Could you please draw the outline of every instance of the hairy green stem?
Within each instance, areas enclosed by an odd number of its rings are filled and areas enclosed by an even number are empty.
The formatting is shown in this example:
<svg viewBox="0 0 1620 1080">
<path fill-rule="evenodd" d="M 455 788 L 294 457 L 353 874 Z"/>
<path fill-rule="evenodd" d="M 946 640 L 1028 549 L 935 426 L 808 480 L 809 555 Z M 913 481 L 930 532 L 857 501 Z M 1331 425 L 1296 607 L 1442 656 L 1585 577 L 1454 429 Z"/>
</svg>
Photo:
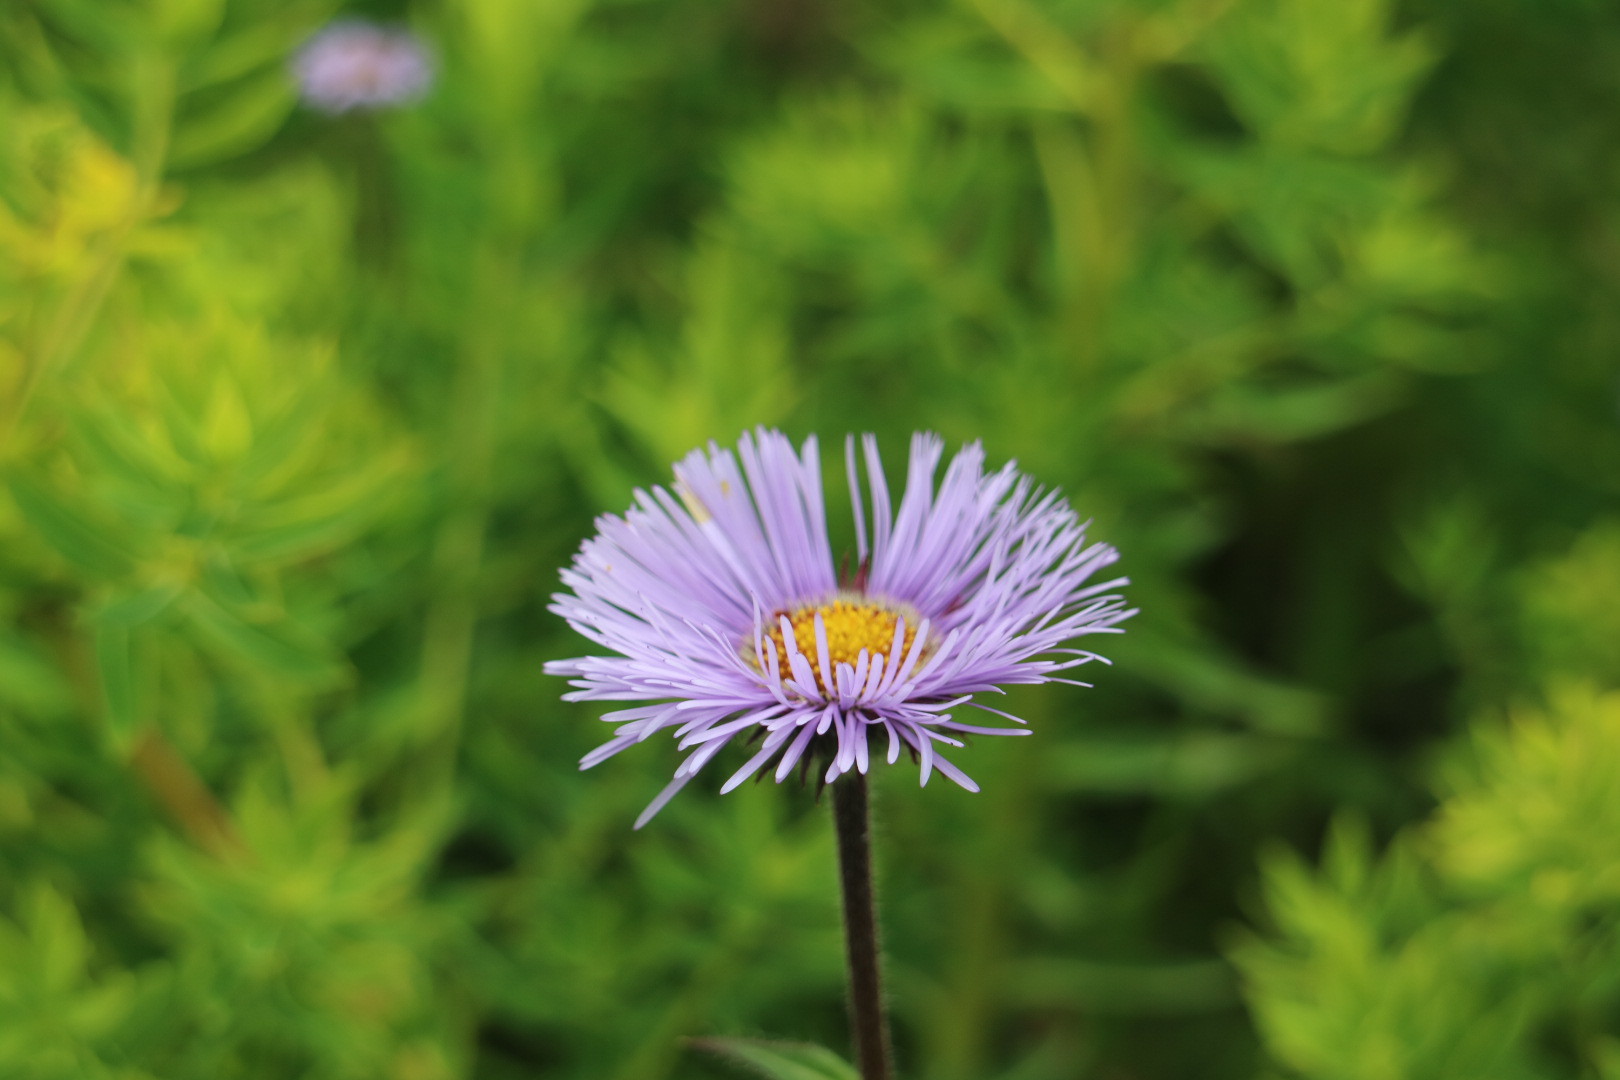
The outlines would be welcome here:
<svg viewBox="0 0 1620 1080">
<path fill-rule="evenodd" d="M 866 775 L 851 770 L 831 785 L 833 811 L 837 840 L 850 987 L 849 1004 L 855 1056 L 862 1080 L 893 1080 L 888 1019 L 882 997 L 880 970 L 880 947 L 871 858 L 869 796 Z"/>
</svg>

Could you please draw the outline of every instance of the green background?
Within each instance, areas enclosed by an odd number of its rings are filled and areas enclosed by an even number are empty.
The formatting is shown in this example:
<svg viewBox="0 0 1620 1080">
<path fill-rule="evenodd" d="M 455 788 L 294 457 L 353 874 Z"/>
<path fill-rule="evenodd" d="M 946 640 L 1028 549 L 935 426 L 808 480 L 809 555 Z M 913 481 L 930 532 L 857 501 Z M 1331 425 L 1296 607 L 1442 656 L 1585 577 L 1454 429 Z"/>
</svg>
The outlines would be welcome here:
<svg viewBox="0 0 1620 1080">
<path fill-rule="evenodd" d="M 1581 0 L 441 0 L 405 6 L 301 0 L 9 0 L 0 15 L 0 1075 L 28 1080 L 703 1078 L 730 1074 L 680 1038 L 756 1034 L 844 1046 L 839 935 L 827 810 L 792 784 L 716 794 L 728 757 L 640 833 L 629 826 L 679 760 L 659 739 L 582 775 L 575 763 L 609 731 L 540 666 L 586 648 L 545 606 L 578 542 L 692 447 L 764 423 L 838 447 L 846 431 L 878 432 L 896 476 L 909 432 L 930 428 L 1057 486 L 1122 554 L 1136 615 L 1091 691 L 1052 685 L 1012 695 L 1034 738 L 979 741 L 955 759 L 985 787 L 977 797 L 896 767 L 876 779 L 889 979 L 902 1075 L 933 1080 L 1620 1078 L 1620 370 L 1620 16 Z M 299 105 L 287 61 L 314 30 L 341 13 L 409 25 L 438 55 L 438 82 L 420 104 L 332 117 Z"/>
</svg>

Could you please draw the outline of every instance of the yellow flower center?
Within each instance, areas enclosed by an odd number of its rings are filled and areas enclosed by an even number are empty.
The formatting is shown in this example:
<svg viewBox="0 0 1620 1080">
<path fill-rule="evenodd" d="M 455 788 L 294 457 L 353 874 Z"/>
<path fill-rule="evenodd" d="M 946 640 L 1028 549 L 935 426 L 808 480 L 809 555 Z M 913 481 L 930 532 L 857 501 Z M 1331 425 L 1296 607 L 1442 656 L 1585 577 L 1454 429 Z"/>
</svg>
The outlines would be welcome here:
<svg viewBox="0 0 1620 1080">
<path fill-rule="evenodd" d="M 856 667 L 862 650 L 869 652 L 869 663 L 882 653 L 888 665 L 898 620 L 904 617 L 905 627 L 900 656 L 903 661 L 913 644 L 920 618 L 914 610 L 877 603 L 860 594 L 847 594 L 818 605 L 808 605 L 776 614 L 765 629 L 763 650 L 774 655 L 783 678 L 791 677 L 780 617 L 785 614 L 790 622 L 796 649 L 805 656 L 823 693 L 835 693 L 834 688 L 825 685 L 820 668 L 815 616 L 820 615 L 827 635 L 829 673 L 836 679 L 837 666 L 844 662 Z M 750 660 L 755 658 L 753 643 L 749 642 L 745 649 Z"/>
</svg>

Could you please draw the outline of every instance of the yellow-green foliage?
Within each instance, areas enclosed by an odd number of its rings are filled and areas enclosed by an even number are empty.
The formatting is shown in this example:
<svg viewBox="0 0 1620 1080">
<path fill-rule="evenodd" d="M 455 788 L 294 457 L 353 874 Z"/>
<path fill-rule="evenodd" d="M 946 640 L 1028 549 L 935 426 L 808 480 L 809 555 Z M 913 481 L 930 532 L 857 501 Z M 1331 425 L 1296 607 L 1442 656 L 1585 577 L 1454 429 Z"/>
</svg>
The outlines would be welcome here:
<svg viewBox="0 0 1620 1080">
<path fill-rule="evenodd" d="M 1620 893 L 1620 693 L 1566 677 L 1546 692 L 1546 702 L 1478 720 L 1442 770 L 1438 806 L 1427 822 L 1402 832 L 1381 856 L 1372 849 L 1366 830 L 1342 821 L 1317 872 L 1292 855 L 1273 854 L 1266 871 L 1267 939 L 1251 939 L 1236 952 L 1270 1054 L 1294 1076 L 1340 1080 L 1379 1080 L 1386 1077 L 1527 1077 L 1612 1075 L 1617 1029 L 1612 1018 L 1620 993 L 1620 937 L 1612 913 Z M 1587 602 L 1577 590 L 1553 591 L 1573 575 L 1601 589 L 1594 552 L 1608 552 L 1611 528 L 1600 524 L 1579 539 L 1570 554 L 1525 577 L 1524 604 L 1528 618 Z M 1594 648 L 1606 635 L 1599 619 L 1562 638 Z"/>
<path fill-rule="evenodd" d="M 178 840 L 157 840 L 149 853 L 150 875 L 137 898 L 142 912 L 172 950 L 172 968 L 151 992 L 187 1017 L 188 1025 L 175 1032 L 173 1070 L 196 1075 L 264 1072 L 267 1058 L 281 1071 L 311 1076 L 454 1077 L 466 1064 L 446 1059 L 463 1042 L 465 1015 L 450 1003 L 460 976 L 433 963 L 440 941 L 454 927 L 417 899 L 442 833 L 443 816 L 423 807 L 381 836 L 355 837 L 353 783 L 317 774 L 304 777 L 295 797 L 289 800 L 269 777 L 249 777 L 230 809 L 235 832 L 224 853 L 208 854 Z M 215 999 L 209 1008 L 192 1011 L 198 999 Z"/>
<path fill-rule="evenodd" d="M 1534 1045 L 1528 1034 L 1539 989 L 1530 977 L 1541 966 L 1541 982 L 1556 973 L 1545 966 L 1557 953 L 1525 958 L 1512 923 L 1499 912 L 1447 908 L 1431 869 L 1406 840 L 1379 859 L 1364 832 L 1343 823 L 1328 845 L 1320 875 L 1293 857 L 1273 855 L 1266 876 L 1267 909 L 1274 926 L 1274 940 L 1247 944 L 1235 955 L 1248 983 L 1249 998 L 1270 1056 L 1291 1075 L 1352 1080 L 1421 1076 L 1444 1080 L 1467 1077 L 1509 1078 L 1543 1075 L 1532 1067 Z"/>
<path fill-rule="evenodd" d="M 1442 806 L 1430 833 L 1438 866 L 1458 889 L 1496 896 L 1512 896 L 1555 917 L 1599 916 L 1620 897 L 1620 807 L 1612 795 L 1620 783 L 1620 692 L 1598 692 L 1589 685 L 1556 687 L 1545 710 L 1522 709 L 1511 714 L 1504 725 L 1482 728 L 1446 778 Z"/>
<path fill-rule="evenodd" d="M 77 911 L 58 891 L 43 883 L 36 883 L 17 898 L 18 920 L 0 922 L 0 954 L 6 974 L 0 984 L 0 1014 L 6 1018 L 4 1038 L 0 1040 L 0 1066 L 12 1074 L 50 1080 L 77 1078 L 136 1080 L 152 1074 L 112 1064 L 123 1058 L 116 1039 L 135 1012 L 135 981 L 126 973 L 92 968 L 92 946 Z"/>
<path fill-rule="evenodd" d="M 1620 640 L 1620 522 L 1608 521 L 1583 532 L 1567 552 L 1527 568 L 1522 588 L 1525 599 L 1520 631 L 1527 646 L 1548 678 L 1588 675 L 1611 685 L 1620 685 L 1620 654 L 1611 643 Z"/>
</svg>

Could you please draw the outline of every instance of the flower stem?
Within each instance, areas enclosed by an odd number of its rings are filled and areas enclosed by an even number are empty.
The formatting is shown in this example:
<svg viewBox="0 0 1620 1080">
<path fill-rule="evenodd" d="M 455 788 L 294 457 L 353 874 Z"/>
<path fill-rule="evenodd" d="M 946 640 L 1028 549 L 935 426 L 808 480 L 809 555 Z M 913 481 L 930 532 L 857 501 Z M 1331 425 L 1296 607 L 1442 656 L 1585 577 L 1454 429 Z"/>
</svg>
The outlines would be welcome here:
<svg viewBox="0 0 1620 1080">
<path fill-rule="evenodd" d="M 201 849 L 217 857 L 228 859 L 247 855 L 247 847 L 235 829 L 229 814 L 179 752 L 155 729 L 149 729 L 136 741 L 131 754 L 131 766 L 154 798 L 160 803 L 186 835 Z"/>
<path fill-rule="evenodd" d="M 830 785 L 838 849 L 850 986 L 849 1004 L 855 1055 L 862 1080 L 893 1080 L 888 1020 L 881 992 L 879 938 L 871 862 L 868 787 L 866 775 L 851 770 Z"/>
</svg>

